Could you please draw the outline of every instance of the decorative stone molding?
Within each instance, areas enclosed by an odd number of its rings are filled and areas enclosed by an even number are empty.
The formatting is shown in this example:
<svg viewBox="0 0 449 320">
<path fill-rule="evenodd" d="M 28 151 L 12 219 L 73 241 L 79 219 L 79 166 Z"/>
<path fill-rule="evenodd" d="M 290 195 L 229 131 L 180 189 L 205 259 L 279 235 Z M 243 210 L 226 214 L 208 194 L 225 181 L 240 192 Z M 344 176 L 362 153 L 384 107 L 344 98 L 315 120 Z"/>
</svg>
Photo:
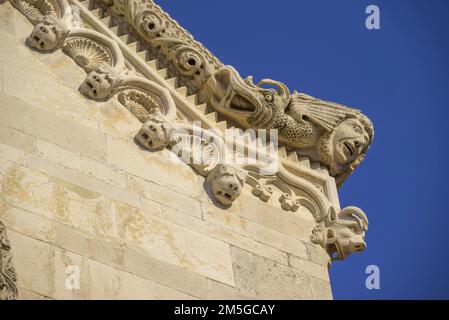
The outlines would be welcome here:
<svg viewBox="0 0 449 320">
<path fill-rule="evenodd" d="M 368 220 L 364 212 L 360 209 L 356 207 L 348 207 L 340 211 L 338 214 L 335 208 L 331 207 L 329 213 L 313 231 L 311 238 L 312 242 L 320 245 L 327 250 L 333 260 L 342 260 L 352 253 L 358 253 L 364 251 L 367 246 L 365 240 L 365 233 L 368 229 Z"/>
<path fill-rule="evenodd" d="M 153 97 L 138 90 L 130 89 L 119 93 L 118 98 L 121 103 L 141 122 L 144 123 L 150 120 L 151 115 L 157 113 L 165 113 L 162 107 Z"/>
<path fill-rule="evenodd" d="M 221 67 L 222 63 L 203 46 L 194 40 L 193 36 L 185 30 L 159 7 L 153 1 L 139 0 L 104 0 L 104 4 L 113 4 L 112 9 L 115 13 L 122 15 L 133 29 L 149 43 L 160 51 L 159 53 L 174 65 L 177 75 L 184 78 L 189 87 L 194 88 L 203 85 L 208 76 Z"/>
<path fill-rule="evenodd" d="M 211 106 L 244 128 L 271 129 L 278 129 L 281 142 L 294 148 L 315 161 L 321 162 L 330 168 L 330 173 L 340 182 L 352 172 L 360 163 L 363 159 L 373 138 L 374 132 L 370 120 L 359 111 L 333 103 L 322 101 L 312 97 L 295 92 L 291 94 L 287 86 L 280 82 L 268 79 L 263 80 L 255 85 L 250 77 L 244 80 L 240 76 L 236 70 L 229 66 L 223 68 L 208 79 L 202 93 L 208 100 Z M 264 88 L 268 85 L 277 89 Z"/>
<path fill-rule="evenodd" d="M 125 93 L 119 100 L 127 103 L 126 107 L 140 120 L 144 120 L 149 114 L 157 109 L 165 114 L 168 119 L 174 120 L 176 116 L 176 107 L 172 98 L 166 89 L 149 80 L 126 71 L 125 60 L 117 43 L 100 33 L 89 29 L 72 27 L 71 13 L 69 5 L 63 0 L 48 2 L 44 0 L 10 0 L 35 26 L 31 34 L 27 39 L 28 45 L 37 50 L 45 52 L 50 52 L 60 48 L 88 73 L 87 77 L 80 87 L 80 92 L 90 98 L 101 101 L 109 99 L 114 95 L 123 91 L 133 91 L 137 94 L 130 96 Z M 139 108 L 138 104 L 144 101 L 154 101 L 158 98 L 157 108 L 144 109 L 150 105 L 147 103 Z M 134 106 L 130 105 L 131 100 L 138 95 L 139 99 L 132 102 Z"/>
<path fill-rule="evenodd" d="M 230 206 L 241 194 L 245 184 L 251 186 L 253 195 L 285 211 L 296 212 L 304 206 L 312 213 L 318 224 L 311 241 L 324 247 L 336 259 L 343 259 L 350 253 L 362 250 L 366 247 L 363 238 L 368 222 L 365 215 L 352 207 L 339 211 L 336 185 L 341 185 L 363 159 L 374 137 L 372 122 L 358 110 L 291 91 L 283 82 L 267 79 L 255 84 L 251 76 L 244 80 L 234 68 L 224 65 L 156 4 L 150 0 L 93 0 L 97 9 L 93 9 L 88 1 L 68 0 L 10 0 L 12 4 L 36 26 L 27 41 L 29 45 L 39 51 L 48 52 L 61 49 L 88 73 L 78 90 L 87 97 L 99 101 L 106 101 L 117 95 L 118 100 L 143 124 L 134 140 L 150 152 L 168 148 L 173 155 L 192 166 L 199 174 L 205 177 L 214 198 L 224 206 Z M 278 129 L 281 146 L 277 152 L 281 159 L 278 172 L 272 175 L 260 174 L 263 164 L 239 166 L 221 161 L 224 156 L 238 157 L 238 151 L 228 151 L 223 139 L 225 129 L 233 126 L 244 129 Z M 69 3 L 80 7 L 81 20 L 91 29 L 75 27 Z M 127 41 L 137 37 L 133 51 Z M 191 126 L 191 121 L 201 121 L 201 127 Z M 106 20 L 98 15 L 99 11 L 108 13 Z M 159 63 L 164 69 L 157 71 Z M 121 22 L 120 32 L 116 21 Z M 146 60 L 149 54 L 154 60 Z M 356 223 L 366 220 L 365 225 Z M 194 161 L 198 155 L 201 161 Z"/>
<path fill-rule="evenodd" d="M 135 137 L 135 139 L 141 146 L 150 151 L 159 151 L 167 146 L 171 151 L 173 156 L 172 161 L 176 159 L 193 167 L 200 175 L 205 176 L 215 199 L 224 206 L 231 206 L 234 201 L 240 196 L 247 177 L 247 171 L 236 166 L 220 163 L 227 151 L 221 137 L 201 128 L 190 125 L 186 123 L 177 123 L 174 128 L 161 114 L 155 114 L 145 123 Z"/>
<path fill-rule="evenodd" d="M 7 236 L 6 228 L 1 221 L 0 223 L 0 300 L 13 300 L 17 299 L 18 295 L 18 290 L 16 285 L 17 277 L 12 261 L 12 256 L 10 252 L 11 248 L 10 243 Z"/>
<path fill-rule="evenodd" d="M 359 111 L 335 103 L 327 102 L 302 94 L 292 93 L 282 82 L 271 80 L 263 80 L 256 85 L 252 81 L 251 77 L 243 80 L 235 69 L 229 66 L 225 66 L 187 32 L 150 0 L 108 0 L 103 2 L 114 12 L 124 17 L 125 21 L 152 47 L 160 50 L 154 54 L 166 63 L 169 71 L 172 65 L 176 67 L 176 75 L 188 88 L 190 93 L 197 93 L 201 102 L 205 102 L 229 120 L 245 128 L 268 129 L 278 129 L 281 142 L 288 147 L 328 167 L 331 175 L 336 178 L 338 186 L 342 183 L 362 161 L 373 139 L 374 131 L 371 121 Z M 274 86 L 277 90 L 265 88 L 267 85 Z"/>
<path fill-rule="evenodd" d="M 53 21 L 60 21 L 60 25 L 65 29 L 66 26 L 68 26 L 72 19 L 71 11 L 68 3 L 63 0 L 10 0 L 10 3 L 30 21 L 33 25 L 37 25 L 43 21 L 45 16 L 51 16 L 53 19 Z"/>
</svg>

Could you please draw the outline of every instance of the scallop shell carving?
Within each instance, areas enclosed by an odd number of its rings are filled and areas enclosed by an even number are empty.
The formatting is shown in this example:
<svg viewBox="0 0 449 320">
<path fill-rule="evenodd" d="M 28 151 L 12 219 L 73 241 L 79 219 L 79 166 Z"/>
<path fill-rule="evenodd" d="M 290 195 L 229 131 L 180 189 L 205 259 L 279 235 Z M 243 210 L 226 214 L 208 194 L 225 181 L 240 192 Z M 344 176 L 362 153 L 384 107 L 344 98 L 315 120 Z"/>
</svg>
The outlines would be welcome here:
<svg viewBox="0 0 449 320">
<path fill-rule="evenodd" d="M 137 118 L 143 123 L 147 121 L 150 115 L 157 112 L 160 112 L 164 113 L 163 109 L 151 96 L 141 92 L 134 90 L 127 90 L 119 95 L 118 98 L 121 103 Z"/>
<path fill-rule="evenodd" d="M 110 53 L 108 49 L 97 43 L 89 39 L 85 38 L 78 37 L 76 38 L 71 38 L 67 40 L 64 48 L 64 52 L 68 55 L 82 68 L 88 73 L 92 71 L 97 69 L 100 64 L 105 63 L 112 65 L 112 58 Z"/>
<path fill-rule="evenodd" d="M 214 143 L 213 139 L 201 137 L 181 132 L 175 132 L 172 138 L 175 143 L 171 150 L 181 161 L 192 166 L 202 175 L 207 175 L 220 161 L 220 148 Z"/>
<path fill-rule="evenodd" d="M 13 0 L 12 3 L 23 15 L 27 17 L 28 20 L 35 25 L 42 21 L 43 17 L 46 15 L 52 15 L 56 17 L 59 16 L 54 6 L 51 2 L 47 1 L 33 1 L 27 0 L 29 1 L 19 0 Z"/>
</svg>

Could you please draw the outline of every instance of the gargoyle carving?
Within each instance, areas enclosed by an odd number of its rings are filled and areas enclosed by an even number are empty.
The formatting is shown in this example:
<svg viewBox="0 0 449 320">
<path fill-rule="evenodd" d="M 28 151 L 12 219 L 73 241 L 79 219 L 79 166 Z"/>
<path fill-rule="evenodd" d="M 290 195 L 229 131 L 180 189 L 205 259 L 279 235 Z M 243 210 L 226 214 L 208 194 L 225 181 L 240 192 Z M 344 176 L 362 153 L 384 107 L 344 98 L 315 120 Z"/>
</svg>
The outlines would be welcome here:
<svg viewBox="0 0 449 320">
<path fill-rule="evenodd" d="M 123 77 L 112 68 L 106 64 L 100 64 L 97 69 L 89 73 L 84 81 L 79 88 L 80 93 L 95 100 L 103 100 L 108 99 L 117 93 L 119 86 L 123 81 Z"/>
<path fill-rule="evenodd" d="M 173 99 L 168 90 L 145 78 L 136 75 L 126 70 L 119 72 L 108 64 L 102 63 L 93 71 L 88 74 L 79 88 L 80 93 L 96 101 L 105 101 L 120 93 L 119 100 L 129 110 L 142 122 L 145 122 L 152 112 L 160 112 L 164 114 L 168 122 L 173 121 L 176 117 L 176 107 Z M 157 98 L 158 102 L 156 104 L 154 98 Z"/>
<path fill-rule="evenodd" d="M 365 233 L 368 229 L 368 219 L 362 210 L 356 207 L 347 207 L 337 214 L 334 208 L 331 208 L 329 213 L 313 231 L 311 238 L 312 242 L 320 245 L 327 250 L 333 260 L 342 260 L 352 253 L 358 253 L 364 251 L 367 246 L 365 240 Z"/>
<path fill-rule="evenodd" d="M 207 180 L 211 188 L 213 195 L 222 205 L 229 206 L 240 196 L 248 174 L 245 170 L 234 166 L 223 164 L 218 164 L 212 172 L 208 175 Z"/>
<path fill-rule="evenodd" d="M 209 78 L 201 93 L 202 98 L 208 101 L 212 107 L 245 128 L 268 129 L 278 129 L 280 141 L 314 160 L 323 163 L 329 167 L 331 175 L 337 178 L 339 183 L 357 167 L 363 159 L 373 138 L 374 133 L 371 121 L 359 111 L 333 103 L 322 101 L 306 95 L 295 92 L 291 94 L 287 86 L 280 82 L 272 80 L 262 80 L 259 84 L 254 84 L 251 77 L 243 80 L 235 69 L 231 67 L 224 67 Z"/>
<path fill-rule="evenodd" d="M 0 300 L 13 300 L 17 299 L 18 294 L 18 290 L 16 285 L 17 277 L 14 267 L 12 263 L 12 256 L 10 252 L 11 247 L 9 241 L 7 237 L 6 230 L 5 226 L 0 221 Z"/>
<path fill-rule="evenodd" d="M 159 113 L 154 114 L 150 115 L 148 121 L 144 124 L 139 132 L 135 138 L 142 146 L 151 151 L 156 151 L 161 150 L 167 147 L 170 143 L 172 134 L 174 130 L 173 126 L 167 121 L 163 115 Z"/>
<path fill-rule="evenodd" d="M 67 37 L 69 33 L 68 28 L 61 23 L 61 21 L 56 18 L 52 15 L 48 15 L 43 17 L 42 21 L 37 24 L 34 28 L 31 34 L 27 39 L 27 43 L 32 47 L 38 50 L 43 51 L 52 51 L 61 47 Z"/>
</svg>

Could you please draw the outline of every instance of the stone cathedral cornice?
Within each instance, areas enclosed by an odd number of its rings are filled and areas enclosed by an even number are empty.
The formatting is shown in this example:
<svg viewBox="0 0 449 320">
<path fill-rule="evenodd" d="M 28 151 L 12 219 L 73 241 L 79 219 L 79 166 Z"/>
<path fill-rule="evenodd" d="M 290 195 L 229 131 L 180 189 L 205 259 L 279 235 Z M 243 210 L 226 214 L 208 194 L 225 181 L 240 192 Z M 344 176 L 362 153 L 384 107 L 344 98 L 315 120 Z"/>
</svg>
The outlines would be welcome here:
<svg viewBox="0 0 449 320">
<path fill-rule="evenodd" d="M 143 124 L 133 142 L 152 152 L 169 149 L 179 157 L 198 153 L 206 156 L 198 163 L 190 164 L 198 174 L 205 177 L 216 205 L 225 208 L 230 207 L 245 189 L 260 200 L 278 208 L 281 215 L 284 211 L 296 213 L 300 207 L 305 207 L 312 213 L 317 225 L 310 236 L 310 240 L 326 249 L 332 259 L 342 260 L 352 253 L 363 251 L 366 246 L 364 238 L 369 222 L 363 211 L 355 207 L 340 209 L 337 189 L 361 163 L 373 140 L 374 132 L 372 122 L 360 111 L 336 103 L 324 101 L 289 89 L 281 82 L 269 79 L 254 83 L 251 77 L 243 79 L 235 69 L 224 64 L 156 4 L 149 0 L 9 0 L 35 27 L 27 41 L 29 47 L 47 55 L 60 49 L 86 72 L 86 77 L 79 87 L 79 92 L 89 99 L 100 101 L 116 99 Z M 222 158 L 231 153 L 231 158 L 249 154 L 261 139 L 258 135 L 245 135 L 245 141 L 236 140 L 229 145 L 225 140 L 229 128 L 264 130 L 278 130 L 279 144 L 271 142 L 262 145 L 265 151 L 275 148 L 275 158 L 268 156 L 250 164 L 236 165 L 220 162 Z M 278 161 L 278 170 L 267 174 L 262 170 L 274 161 Z M 201 140 L 198 145 L 191 141 L 199 131 Z"/>
</svg>

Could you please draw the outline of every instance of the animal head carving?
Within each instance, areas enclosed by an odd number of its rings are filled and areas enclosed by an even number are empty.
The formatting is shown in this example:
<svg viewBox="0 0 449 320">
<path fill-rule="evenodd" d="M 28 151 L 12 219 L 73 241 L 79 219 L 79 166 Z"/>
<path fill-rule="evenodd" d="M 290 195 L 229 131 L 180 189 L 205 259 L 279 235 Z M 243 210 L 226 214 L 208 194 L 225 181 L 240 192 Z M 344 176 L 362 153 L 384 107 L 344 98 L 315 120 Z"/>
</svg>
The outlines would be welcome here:
<svg viewBox="0 0 449 320">
<path fill-rule="evenodd" d="M 331 208 L 330 213 L 323 222 L 314 229 L 311 238 L 312 242 L 320 245 L 327 250 L 333 260 L 342 260 L 352 253 L 358 253 L 364 251 L 367 246 L 365 240 L 365 234 L 368 229 L 368 219 L 361 209 L 354 207 L 347 207 L 337 214 L 334 208 Z"/>
<path fill-rule="evenodd" d="M 49 16 L 44 16 L 42 21 L 35 26 L 31 34 L 27 39 L 27 43 L 32 47 L 38 50 L 43 51 L 52 51 L 62 46 L 62 45 L 68 34 L 68 30 L 61 22 L 57 20 L 54 16 L 48 15 Z"/>
<path fill-rule="evenodd" d="M 149 120 L 144 124 L 139 132 L 135 138 L 142 146 L 151 151 L 155 151 L 163 149 L 169 145 L 174 128 L 165 118 L 162 114 L 158 113 L 150 115 Z"/>
<path fill-rule="evenodd" d="M 209 101 L 215 109 L 244 126 L 250 126 L 260 128 L 265 128 L 265 122 L 271 120 L 260 116 L 265 114 L 264 110 L 269 110 L 273 113 L 284 111 L 288 104 L 290 99 L 290 91 L 283 83 L 271 80 L 263 80 L 255 86 L 251 77 L 243 80 L 235 69 L 229 66 L 223 68 L 210 77 L 205 86 L 206 93 L 209 97 Z M 264 88 L 268 85 L 277 88 Z"/>
<path fill-rule="evenodd" d="M 215 198 L 222 204 L 226 206 L 229 206 L 241 195 L 243 187 L 247 177 L 247 173 L 245 170 L 232 166 L 224 164 L 218 164 L 214 170 L 212 170 L 207 179 L 212 191 Z"/>
</svg>

